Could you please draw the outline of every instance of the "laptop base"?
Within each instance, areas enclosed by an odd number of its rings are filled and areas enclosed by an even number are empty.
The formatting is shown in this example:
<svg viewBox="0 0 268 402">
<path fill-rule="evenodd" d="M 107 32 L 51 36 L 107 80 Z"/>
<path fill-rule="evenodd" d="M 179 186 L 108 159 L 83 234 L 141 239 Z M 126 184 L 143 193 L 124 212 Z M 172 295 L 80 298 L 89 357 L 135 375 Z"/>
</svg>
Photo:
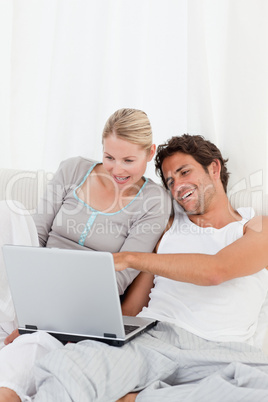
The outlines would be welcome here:
<svg viewBox="0 0 268 402">
<path fill-rule="evenodd" d="M 119 347 L 122 346 L 143 333 L 152 328 L 157 324 L 157 321 L 153 321 L 142 331 L 137 331 L 132 334 L 128 337 L 124 339 L 112 338 L 108 337 L 106 338 L 102 338 L 91 336 L 81 335 L 77 335 L 62 333 L 46 332 L 57 339 L 64 345 L 70 342 L 75 343 L 87 340 L 96 341 Z M 19 328 L 18 330 L 20 335 L 34 333 L 38 331 L 37 329 L 31 329 Z"/>
</svg>

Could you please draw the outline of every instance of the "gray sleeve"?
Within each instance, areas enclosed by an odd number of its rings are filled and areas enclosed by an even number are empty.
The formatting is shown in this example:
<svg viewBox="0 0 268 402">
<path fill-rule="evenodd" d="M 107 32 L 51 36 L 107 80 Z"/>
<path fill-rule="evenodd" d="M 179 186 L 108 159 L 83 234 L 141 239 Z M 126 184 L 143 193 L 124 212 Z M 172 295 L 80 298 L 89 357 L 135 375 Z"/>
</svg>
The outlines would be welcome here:
<svg viewBox="0 0 268 402">
<path fill-rule="evenodd" d="M 39 239 L 39 242 L 42 247 L 45 247 L 47 242 L 49 232 L 50 232 L 53 221 L 62 204 L 64 197 L 65 193 L 64 180 L 64 162 L 62 162 L 59 167 L 53 178 L 47 186 L 46 190 L 39 203 L 37 209 L 36 214 L 33 215 L 33 218 L 36 225 Z"/>
<path fill-rule="evenodd" d="M 44 194 L 41 198 L 37 208 L 37 210 L 33 217 L 37 230 L 39 238 L 39 242 L 42 247 L 45 247 L 48 239 L 49 233 L 51 230 L 52 225 L 55 218 L 64 201 L 65 196 L 72 186 L 76 185 L 77 180 L 81 178 L 81 174 L 85 174 L 85 161 L 88 165 L 88 161 L 82 159 L 84 158 L 77 157 L 70 158 L 60 163 L 60 165 L 53 178 L 49 183 Z"/>
<path fill-rule="evenodd" d="M 144 195 L 140 201 L 141 213 L 134 221 L 130 228 L 129 233 L 120 251 L 152 252 L 165 229 L 170 217 L 172 206 L 171 198 L 168 192 L 162 187 L 151 182 L 147 192 Z M 139 273 L 139 271 L 128 267 L 127 269 L 116 273 L 119 291 L 122 295 L 126 289 Z"/>
</svg>

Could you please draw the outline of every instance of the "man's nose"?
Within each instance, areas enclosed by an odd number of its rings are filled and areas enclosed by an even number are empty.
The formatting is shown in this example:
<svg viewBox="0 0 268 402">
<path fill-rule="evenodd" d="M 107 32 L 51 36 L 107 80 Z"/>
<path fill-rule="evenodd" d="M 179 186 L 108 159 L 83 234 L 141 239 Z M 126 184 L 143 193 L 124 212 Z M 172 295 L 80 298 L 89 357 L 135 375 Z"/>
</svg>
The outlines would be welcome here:
<svg viewBox="0 0 268 402">
<path fill-rule="evenodd" d="M 179 177 L 177 177 L 174 179 L 174 183 L 173 187 L 175 191 L 179 191 L 184 185 L 184 181 L 183 178 Z"/>
<path fill-rule="evenodd" d="M 181 177 L 174 180 L 174 184 L 172 189 L 172 193 L 173 197 L 175 197 L 180 196 L 181 192 L 185 191 L 185 189 L 187 186 L 187 184 L 184 178 Z"/>
</svg>

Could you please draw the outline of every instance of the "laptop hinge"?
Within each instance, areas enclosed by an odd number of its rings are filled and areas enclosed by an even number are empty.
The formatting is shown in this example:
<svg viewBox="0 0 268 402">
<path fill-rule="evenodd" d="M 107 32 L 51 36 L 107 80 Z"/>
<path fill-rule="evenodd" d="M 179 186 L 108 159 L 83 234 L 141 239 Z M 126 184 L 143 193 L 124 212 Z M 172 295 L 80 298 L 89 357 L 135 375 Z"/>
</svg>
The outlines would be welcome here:
<svg viewBox="0 0 268 402">
<path fill-rule="evenodd" d="M 25 329 L 34 330 L 38 330 L 37 326 L 33 325 L 25 325 Z"/>
<path fill-rule="evenodd" d="M 103 336 L 105 337 L 112 338 L 117 338 L 116 335 L 117 334 L 106 333 L 105 332 Z"/>
</svg>

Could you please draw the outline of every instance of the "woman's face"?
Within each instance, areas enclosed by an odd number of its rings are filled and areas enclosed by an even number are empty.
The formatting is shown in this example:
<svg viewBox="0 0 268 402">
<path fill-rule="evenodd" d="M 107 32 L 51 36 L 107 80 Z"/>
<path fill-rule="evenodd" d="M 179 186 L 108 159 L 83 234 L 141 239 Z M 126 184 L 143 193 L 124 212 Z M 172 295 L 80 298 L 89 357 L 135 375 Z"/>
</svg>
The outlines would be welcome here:
<svg viewBox="0 0 268 402">
<path fill-rule="evenodd" d="M 135 186 L 136 184 L 139 186 L 146 169 L 147 163 L 149 161 L 153 158 L 155 147 L 153 145 L 150 154 L 140 146 L 118 138 L 115 134 L 112 134 L 103 140 L 103 165 L 116 184 L 121 189 L 126 189 Z"/>
</svg>

